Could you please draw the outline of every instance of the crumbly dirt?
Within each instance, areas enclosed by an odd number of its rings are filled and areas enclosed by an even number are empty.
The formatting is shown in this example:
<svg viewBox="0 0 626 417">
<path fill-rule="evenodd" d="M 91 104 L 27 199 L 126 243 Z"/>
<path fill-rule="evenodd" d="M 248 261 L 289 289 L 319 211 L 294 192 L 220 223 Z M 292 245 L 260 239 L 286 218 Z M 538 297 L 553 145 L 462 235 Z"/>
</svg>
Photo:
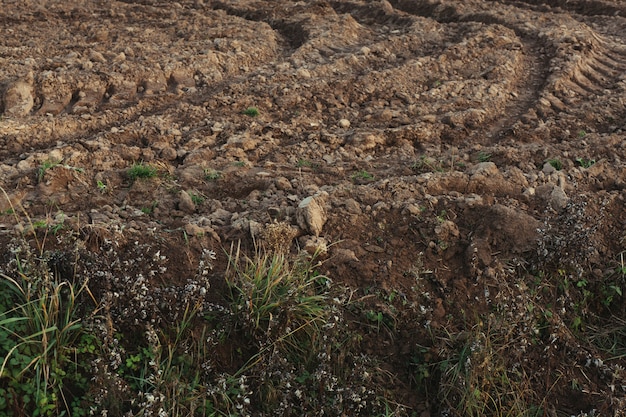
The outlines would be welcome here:
<svg viewBox="0 0 626 417">
<path fill-rule="evenodd" d="M 9 250 L 16 235 L 42 220 L 46 223 L 45 249 L 63 254 L 58 273 L 89 275 L 92 294 L 104 303 L 116 332 L 132 334 L 177 318 L 176 303 L 192 285 L 207 286 L 206 302 L 224 304 L 224 275 L 233 242 L 251 254 L 258 244 L 279 252 L 322 251 L 320 271 L 360 302 L 345 317 L 362 336 L 359 347 L 388 376 L 379 383 L 409 415 L 444 415 L 451 408 L 442 392 L 448 377 L 442 364 L 473 334 L 497 334 L 510 369 L 521 369 L 546 415 L 573 415 L 594 410 L 601 415 L 623 415 L 626 393 L 624 339 L 610 350 L 591 337 L 623 325 L 626 230 L 626 3 L 616 0 L 484 0 L 280 1 L 266 0 L 4 1 L 0 1 L 0 185 L 6 193 L 0 200 L 0 247 L 5 265 L 15 256 Z M 218 346 L 218 372 L 235 372 L 242 361 Z M 132 165 L 155 167 L 156 177 L 132 178 Z M 368 311 L 382 312 L 384 329 L 368 320 Z M 232 344 L 227 349 L 249 352 L 250 348 Z M 496 372 L 484 363 L 484 373 Z"/>
</svg>

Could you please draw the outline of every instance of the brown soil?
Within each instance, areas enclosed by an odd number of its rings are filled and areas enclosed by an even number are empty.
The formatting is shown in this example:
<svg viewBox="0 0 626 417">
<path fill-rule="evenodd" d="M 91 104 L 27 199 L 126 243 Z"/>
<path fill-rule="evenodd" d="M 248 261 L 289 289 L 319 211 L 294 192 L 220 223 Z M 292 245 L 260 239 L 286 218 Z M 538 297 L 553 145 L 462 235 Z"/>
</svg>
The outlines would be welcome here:
<svg viewBox="0 0 626 417">
<path fill-rule="evenodd" d="M 146 326 L 171 323 L 191 284 L 210 287 L 205 302 L 226 305 L 224 275 L 230 243 L 240 241 L 249 254 L 260 241 L 277 248 L 267 225 L 287 223 L 297 230 L 288 239 L 289 250 L 327 248 L 320 271 L 360 303 L 345 313 L 350 328 L 363 334 L 358 348 L 387 375 L 378 382 L 409 415 L 443 415 L 450 410 L 441 394 L 447 375 L 442 365 L 471 335 L 496 333 L 508 368 L 522 370 L 545 415 L 569 415 L 596 410 L 603 415 L 622 415 L 626 401 L 625 338 L 609 349 L 591 337 L 623 325 L 625 309 L 621 293 L 626 272 L 621 257 L 626 249 L 626 3 L 617 0 L 533 1 L 494 0 L 282 1 L 264 0 L 0 1 L 0 184 L 8 198 L 0 198 L 0 258 L 9 265 L 16 235 L 41 219 L 47 222 L 45 249 L 59 254 L 58 273 L 89 277 L 92 293 L 105 305 L 115 332 L 142 335 Z M 216 372 L 235 372 L 240 365 L 234 340 L 217 349 Z M 158 169 L 153 178 L 130 178 L 129 169 L 138 162 Z M 300 202 L 313 195 L 312 221 L 302 220 Z M 381 312 L 385 330 L 367 321 L 368 311 Z M 431 370 L 424 380 L 415 376 L 419 364 Z M 252 402 L 252 415 L 259 415 L 263 407 Z M 620 288 L 609 301 L 608 288 Z M 496 372 L 484 364 L 484 374 Z M 257 116 L 245 112 L 254 106 Z"/>
</svg>

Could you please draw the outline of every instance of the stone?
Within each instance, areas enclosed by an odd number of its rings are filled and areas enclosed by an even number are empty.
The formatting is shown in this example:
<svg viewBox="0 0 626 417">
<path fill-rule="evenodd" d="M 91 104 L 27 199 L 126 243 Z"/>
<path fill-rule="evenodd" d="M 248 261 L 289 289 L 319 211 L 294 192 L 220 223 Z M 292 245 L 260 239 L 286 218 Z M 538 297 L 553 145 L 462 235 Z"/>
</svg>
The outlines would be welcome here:
<svg viewBox="0 0 626 417">
<path fill-rule="evenodd" d="M 184 226 L 185 232 L 188 236 L 200 236 L 204 234 L 204 232 L 203 228 L 196 224 L 192 223 L 189 223 Z"/>
<path fill-rule="evenodd" d="M 542 170 L 542 172 L 546 174 L 550 174 L 555 172 L 556 170 L 553 165 L 549 162 L 547 162 L 543 165 Z"/>
<path fill-rule="evenodd" d="M 499 171 L 496 164 L 492 162 L 488 161 L 486 162 L 482 162 L 477 164 L 467 171 L 470 176 L 476 175 L 491 176 L 498 175 Z"/>
<path fill-rule="evenodd" d="M 329 193 L 322 191 L 310 196 L 301 201 L 296 211 L 296 218 L 299 226 L 314 236 L 319 236 L 327 219 L 327 215 L 324 206 Z"/>
<path fill-rule="evenodd" d="M 182 211 L 190 214 L 195 212 L 196 210 L 196 206 L 188 192 L 184 191 L 180 191 L 179 200 L 179 209 Z"/>
<path fill-rule="evenodd" d="M 107 61 L 103 54 L 97 51 L 93 51 L 93 49 L 90 53 L 89 58 L 92 62 L 102 63 L 106 63 Z"/>
<path fill-rule="evenodd" d="M 316 237 L 310 236 L 305 238 L 302 246 L 303 246 L 304 250 L 311 255 L 321 256 L 325 256 L 328 252 L 328 244 L 327 240 L 321 237 Z"/>
<path fill-rule="evenodd" d="M 311 77 L 311 73 L 305 68 L 299 68 L 296 72 L 297 77 L 303 79 L 310 79 Z"/>
<path fill-rule="evenodd" d="M 19 80 L 10 84 L 9 85 L 4 94 L 3 98 L 5 114 L 12 116 L 25 116 L 31 111 L 34 105 L 33 89 L 32 84 L 25 80 Z"/>
<path fill-rule="evenodd" d="M 293 187 L 291 183 L 287 178 L 283 177 L 279 177 L 275 179 L 275 184 L 277 189 L 285 191 L 293 189 Z"/>
<path fill-rule="evenodd" d="M 561 210 L 567 206 L 569 199 L 565 192 L 561 187 L 551 184 L 546 184 L 540 186 L 536 188 L 536 195 L 545 202 L 553 209 L 557 211 Z"/>
<path fill-rule="evenodd" d="M 344 203 L 347 212 L 351 214 L 362 214 L 362 212 L 361 208 L 359 204 L 356 200 L 352 199 L 347 199 Z"/>
<path fill-rule="evenodd" d="M 364 248 L 367 252 L 376 253 L 383 253 L 385 249 L 377 245 L 372 245 L 374 244 L 370 245 L 364 246 Z"/>
<path fill-rule="evenodd" d="M 221 225 L 222 226 L 228 224 L 231 220 L 232 216 L 231 212 L 221 208 L 218 208 L 212 213 L 208 216 L 211 222 L 217 225 Z"/>
</svg>

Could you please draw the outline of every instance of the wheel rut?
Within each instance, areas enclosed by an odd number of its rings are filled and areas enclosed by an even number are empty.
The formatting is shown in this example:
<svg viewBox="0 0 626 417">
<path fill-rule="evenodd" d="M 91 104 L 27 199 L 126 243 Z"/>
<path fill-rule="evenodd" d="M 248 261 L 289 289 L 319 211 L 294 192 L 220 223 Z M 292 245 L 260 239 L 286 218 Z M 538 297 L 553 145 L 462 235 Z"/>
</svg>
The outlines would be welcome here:
<svg viewBox="0 0 626 417">
<path fill-rule="evenodd" d="M 605 102 L 617 93 L 623 98 L 623 91 L 617 88 L 626 70 L 624 63 L 624 42 L 614 37 L 610 39 L 597 32 L 574 15 L 573 18 L 564 14 L 566 10 L 585 16 L 618 15 L 622 12 L 621 6 L 610 6 L 605 2 L 558 2 L 550 8 L 551 13 L 540 26 L 513 19 L 506 21 L 500 16 L 518 16 L 513 10 L 521 7 L 531 14 L 545 15 L 547 2 L 491 1 L 489 5 L 492 10 L 486 12 L 479 3 L 446 1 L 438 2 L 423 1 L 419 2 L 397 1 L 391 4 L 407 13 L 434 19 L 444 24 L 463 22 L 476 22 L 501 25 L 513 29 L 525 46 L 527 62 L 519 67 L 523 73 L 518 89 L 512 92 L 517 98 L 502 111 L 503 117 L 491 124 L 487 136 L 500 137 L 515 130 L 514 126 L 530 110 L 541 115 L 565 113 L 582 119 L 590 128 L 605 131 L 610 128 L 597 121 L 593 122 L 585 116 L 587 109 L 579 104 L 590 101 Z M 563 27 L 567 28 L 568 32 L 576 35 L 563 35 Z M 622 110 L 618 118 L 624 115 Z"/>
</svg>

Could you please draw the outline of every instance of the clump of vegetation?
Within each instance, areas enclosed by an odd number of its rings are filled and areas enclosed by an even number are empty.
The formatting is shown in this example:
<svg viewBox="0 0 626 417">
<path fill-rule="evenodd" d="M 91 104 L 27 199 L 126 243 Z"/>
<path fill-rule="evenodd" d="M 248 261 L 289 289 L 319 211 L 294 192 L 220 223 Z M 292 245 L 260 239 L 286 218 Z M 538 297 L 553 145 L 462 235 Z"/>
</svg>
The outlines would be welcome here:
<svg viewBox="0 0 626 417">
<path fill-rule="evenodd" d="M 158 201 L 154 200 L 156 201 L 152 201 L 152 202 L 149 206 L 145 206 L 141 208 L 141 212 L 148 215 L 152 214 L 154 211 L 158 206 Z"/>
<path fill-rule="evenodd" d="M 266 246 L 266 249 L 273 253 L 287 254 L 293 241 L 298 234 L 298 230 L 290 225 L 289 223 L 283 222 L 274 222 L 266 225 L 262 228 L 259 234 L 262 241 L 261 243 Z"/>
<path fill-rule="evenodd" d="M 321 166 L 317 163 L 310 160 L 301 158 L 297 160 L 296 166 L 299 168 L 309 168 L 313 170 L 319 170 Z"/>
<path fill-rule="evenodd" d="M 101 180 L 98 180 L 96 184 L 97 188 L 98 188 L 99 192 L 103 193 L 107 193 L 109 190 L 108 186 Z"/>
<path fill-rule="evenodd" d="M 491 160 L 492 154 L 487 152 L 481 151 L 480 153 L 479 151 L 477 158 L 479 162 L 487 162 Z"/>
<path fill-rule="evenodd" d="M 579 163 L 577 164 L 583 168 L 588 168 L 595 164 L 596 161 L 594 159 L 576 158 L 576 162 Z"/>
<path fill-rule="evenodd" d="M 59 165 L 61 161 L 51 160 L 47 160 L 42 163 L 38 169 L 37 174 L 37 179 L 40 184 L 43 180 L 47 171 Z"/>
<path fill-rule="evenodd" d="M 251 117 L 255 117 L 259 116 L 260 112 L 258 108 L 256 107 L 247 107 L 243 112 L 243 114 Z"/>
<path fill-rule="evenodd" d="M 204 177 L 206 180 L 213 181 L 217 180 L 221 178 L 222 174 L 221 172 L 214 169 L 212 169 L 208 168 L 204 170 Z"/>
<path fill-rule="evenodd" d="M 423 154 L 418 160 L 411 165 L 411 169 L 419 173 L 430 172 L 441 172 L 444 170 L 443 166 L 441 162 L 433 158 L 431 158 Z"/>
<path fill-rule="evenodd" d="M 563 168 L 563 164 L 562 163 L 559 159 L 553 158 L 554 159 L 550 159 L 547 161 L 555 170 L 559 171 Z"/>
<path fill-rule="evenodd" d="M 127 171 L 127 175 L 133 182 L 137 179 L 151 178 L 157 176 L 158 172 L 157 168 L 145 163 L 140 162 L 138 163 L 133 163 Z"/>
<path fill-rule="evenodd" d="M 48 159 L 42 163 L 39 167 L 37 171 L 37 177 L 38 183 L 43 182 L 46 174 L 49 170 L 54 168 L 58 166 L 71 170 L 78 172 L 82 172 L 85 171 L 81 168 L 72 166 L 65 164 L 61 164 L 61 161 Z"/>
<path fill-rule="evenodd" d="M 527 375 L 522 367 L 516 369 L 507 362 L 507 350 L 515 347 L 509 341 L 506 327 L 495 323 L 495 317 L 482 319 L 465 333 L 463 339 L 456 339 L 453 335 L 448 341 L 449 351 L 439 365 L 441 379 L 437 396 L 442 409 L 454 410 L 454 415 L 470 416 L 501 415 L 538 417 L 545 413 L 543 401 L 531 389 L 531 375 Z"/>
<path fill-rule="evenodd" d="M 201 194 L 196 192 L 190 191 L 188 191 L 188 195 L 189 195 L 191 199 L 194 204 L 198 205 L 202 204 L 205 200 L 205 197 Z"/>
<path fill-rule="evenodd" d="M 357 172 L 352 174 L 351 178 L 354 180 L 358 180 L 369 181 L 374 179 L 374 175 L 365 170 L 360 170 Z"/>
<path fill-rule="evenodd" d="M 85 306 L 90 303 L 93 312 L 95 301 L 89 290 L 86 280 L 72 282 L 50 270 L 50 258 L 56 254 L 42 251 L 37 257 L 34 251 L 24 240 L 12 247 L 15 257 L 7 268 L 6 273 L 0 273 L 0 356 L 3 360 L 0 366 L 0 415 L 9 416 L 18 415 L 15 410 L 36 416 L 71 415 L 81 416 L 86 415 L 81 404 L 88 392 L 91 354 L 95 353 L 94 340 L 84 326 Z"/>
<path fill-rule="evenodd" d="M 320 330 L 327 320 L 330 312 L 326 307 L 328 303 L 326 294 L 316 290 L 318 282 L 327 279 L 313 272 L 311 261 L 304 259 L 298 259 L 291 264 L 283 254 L 264 254 L 254 259 L 243 257 L 238 251 L 232 255 L 229 269 L 227 273 L 235 313 L 240 317 L 239 323 L 246 329 L 250 337 L 262 346 L 269 342 L 284 350 L 286 354 L 302 356 L 310 353 L 311 343 L 319 339 Z"/>
</svg>

